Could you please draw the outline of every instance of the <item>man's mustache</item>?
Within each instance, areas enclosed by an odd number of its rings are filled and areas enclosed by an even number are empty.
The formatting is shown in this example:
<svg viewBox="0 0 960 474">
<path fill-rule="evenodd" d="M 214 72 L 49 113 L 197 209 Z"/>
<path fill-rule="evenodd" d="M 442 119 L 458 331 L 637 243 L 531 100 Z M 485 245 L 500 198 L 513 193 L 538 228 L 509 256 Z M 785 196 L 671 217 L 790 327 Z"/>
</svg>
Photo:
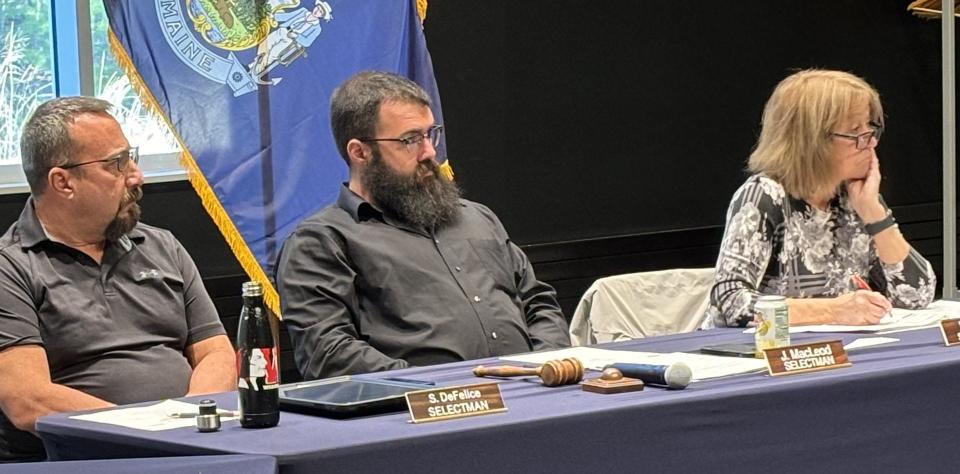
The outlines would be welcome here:
<svg viewBox="0 0 960 474">
<path fill-rule="evenodd" d="M 123 205 L 138 202 L 142 199 L 143 193 L 142 186 L 136 186 L 128 190 L 125 197 Z"/>
<path fill-rule="evenodd" d="M 132 204 L 139 202 L 143 195 L 142 185 L 127 189 L 123 198 L 120 202 L 118 206 L 117 215 L 126 207 Z"/>
<path fill-rule="evenodd" d="M 432 173 L 436 177 L 439 169 L 438 165 L 434 160 L 430 160 L 419 163 L 417 169 L 417 177 L 422 178 L 427 177 L 428 173 Z"/>
</svg>

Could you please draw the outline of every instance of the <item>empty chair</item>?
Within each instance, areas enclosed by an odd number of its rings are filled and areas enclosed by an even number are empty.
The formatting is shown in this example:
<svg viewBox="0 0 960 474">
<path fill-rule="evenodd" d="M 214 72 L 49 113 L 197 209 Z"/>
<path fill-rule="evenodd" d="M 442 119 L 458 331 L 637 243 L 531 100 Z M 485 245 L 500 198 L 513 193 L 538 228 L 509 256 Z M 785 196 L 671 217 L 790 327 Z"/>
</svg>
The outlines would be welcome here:
<svg viewBox="0 0 960 474">
<path fill-rule="evenodd" d="M 597 279 L 581 298 L 570 325 L 570 334 L 573 345 L 583 345 L 660 335 L 694 331 L 702 324 L 709 297 L 709 292 L 713 284 L 714 268 L 696 269 L 675 269 L 619 275 Z"/>
</svg>

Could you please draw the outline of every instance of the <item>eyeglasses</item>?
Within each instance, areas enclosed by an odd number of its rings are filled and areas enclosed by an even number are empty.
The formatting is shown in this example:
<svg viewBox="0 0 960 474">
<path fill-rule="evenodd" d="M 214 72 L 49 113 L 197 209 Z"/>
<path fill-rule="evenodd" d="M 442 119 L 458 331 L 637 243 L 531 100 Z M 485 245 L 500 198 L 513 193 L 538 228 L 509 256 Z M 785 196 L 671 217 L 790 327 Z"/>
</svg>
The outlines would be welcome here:
<svg viewBox="0 0 960 474">
<path fill-rule="evenodd" d="M 831 132 L 829 135 L 856 141 L 856 150 L 863 150 L 869 147 L 871 139 L 875 138 L 878 142 L 885 128 L 877 124 L 871 124 L 871 130 L 855 135 Z"/>
<path fill-rule="evenodd" d="M 67 164 L 59 167 L 63 169 L 69 169 L 95 163 L 102 163 L 115 162 L 118 172 L 123 173 L 126 169 L 131 161 L 135 163 L 139 163 L 139 156 L 138 147 L 132 147 L 112 157 L 99 160 L 95 160 L 79 163 Z"/>
<path fill-rule="evenodd" d="M 423 132 L 414 133 L 404 137 L 398 138 L 358 138 L 362 142 L 377 142 L 384 141 L 399 142 L 406 146 L 408 150 L 412 152 L 417 151 L 426 138 L 434 148 L 439 145 L 444 129 L 443 125 L 435 125 Z"/>
</svg>

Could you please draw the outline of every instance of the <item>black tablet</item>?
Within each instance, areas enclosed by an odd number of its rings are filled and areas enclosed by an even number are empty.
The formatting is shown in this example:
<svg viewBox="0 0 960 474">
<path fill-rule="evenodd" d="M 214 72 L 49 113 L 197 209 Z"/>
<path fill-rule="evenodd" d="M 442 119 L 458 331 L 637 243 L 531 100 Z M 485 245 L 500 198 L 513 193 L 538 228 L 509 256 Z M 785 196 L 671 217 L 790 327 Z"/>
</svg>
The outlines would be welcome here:
<svg viewBox="0 0 960 474">
<path fill-rule="evenodd" d="M 362 380 L 347 376 L 343 376 L 321 380 L 281 385 L 279 402 L 281 410 L 336 418 L 347 418 L 407 410 L 404 393 L 431 388 L 424 385 L 382 380 Z"/>
<path fill-rule="evenodd" d="M 728 343 L 726 344 L 719 344 L 709 345 L 701 347 L 700 352 L 704 354 L 727 356 L 750 358 L 763 358 L 763 356 L 757 352 L 756 347 L 754 343 Z"/>
</svg>

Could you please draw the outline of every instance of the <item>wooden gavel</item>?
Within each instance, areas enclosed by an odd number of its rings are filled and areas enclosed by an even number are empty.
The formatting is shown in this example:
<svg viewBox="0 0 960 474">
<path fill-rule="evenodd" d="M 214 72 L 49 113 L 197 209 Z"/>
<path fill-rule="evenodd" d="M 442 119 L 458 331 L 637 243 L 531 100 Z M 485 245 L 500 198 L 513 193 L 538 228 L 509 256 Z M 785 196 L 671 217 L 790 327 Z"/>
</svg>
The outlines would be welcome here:
<svg viewBox="0 0 960 474">
<path fill-rule="evenodd" d="M 506 377 L 519 376 L 539 376 L 544 386 L 551 387 L 579 383 L 584 377 L 584 368 L 581 362 L 575 358 L 566 358 L 559 360 L 551 360 L 538 367 L 499 366 L 491 367 L 479 366 L 473 369 L 473 374 L 479 377 L 494 376 Z"/>
</svg>

